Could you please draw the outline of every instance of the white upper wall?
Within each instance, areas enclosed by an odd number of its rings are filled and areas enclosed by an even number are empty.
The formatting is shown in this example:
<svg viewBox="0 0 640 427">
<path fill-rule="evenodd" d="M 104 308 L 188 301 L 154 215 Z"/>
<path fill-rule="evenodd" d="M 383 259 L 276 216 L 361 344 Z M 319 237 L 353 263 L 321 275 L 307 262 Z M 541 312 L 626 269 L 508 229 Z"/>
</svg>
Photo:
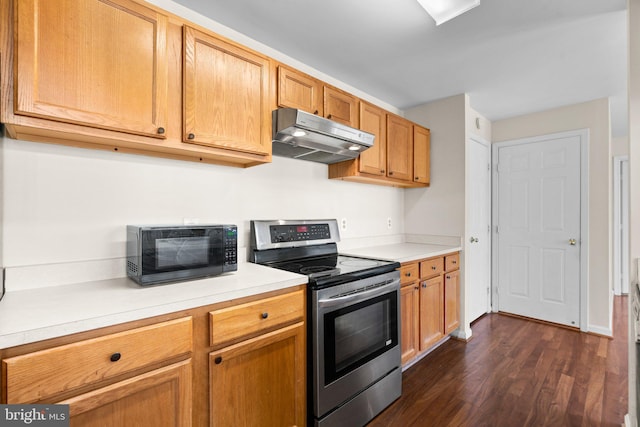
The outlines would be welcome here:
<svg viewBox="0 0 640 427">
<path fill-rule="evenodd" d="M 468 104 L 468 95 L 462 94 L 418 106 L 405 111 L 405 117 L 430 129 L 431 133 L 431 186 L 426 188 L 408 189 L 405 196 L 405 230 L 406 234 L 419 234 L 437 236 L 451 236 L 460 237 L 464 235 L 465 215 L 465 109 Z"/>
<path fill-rule="evenodd" d="M 629 156 L 629 139 L 626 135 L 622 137 L 613 137 L 611 141 L 611 157 L 620 156 Z"/>
<path fill-rule="evenodd" d="M 3 212 L 2 228 L 4 232 L 2 242 L 4 267 L 26 266 L 125 257 L 126 224 L 182 224 L 184 218 L 198 218 L 201 223 L 236 223 L 239 228 L 239 248 L 248 245 L 249 223 L 250 219 L 274 219 L 347 218 L 348 228 L 340 234 L 347 239 L 402 234 L 404 225 L 404 193 L 401 189 L 327 179 L 327 165 L 299 160 L 274 157 L 273 163 L 245 169 L 119 153 L 13 140 L 5 137 L 1 140 Z M 387 229 L 387 218 L 392 218 L 392 229 Z"/>
</svg>

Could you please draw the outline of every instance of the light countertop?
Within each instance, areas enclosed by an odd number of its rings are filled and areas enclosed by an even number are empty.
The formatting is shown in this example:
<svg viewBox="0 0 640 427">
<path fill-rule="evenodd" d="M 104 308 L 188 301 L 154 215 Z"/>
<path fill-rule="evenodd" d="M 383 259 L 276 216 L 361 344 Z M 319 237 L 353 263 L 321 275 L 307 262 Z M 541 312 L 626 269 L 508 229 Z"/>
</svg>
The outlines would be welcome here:
<svg viewBox="0 0 640 427">
<path fill-rule="evenodd" d="M 207 305 L 304 284 L 308 281 L 306 276 L 249 263 L 240 263 L 238 271 L 204 279 L 147 287 L 140 286 L 128 278 L 121 278 L 68 285 L 7 292 L 0 302 L 0 348 L 6 348 L 70 334 Z"/>
<path fill-rule="evenodd" d="M 462 250 L 461 246 L 438 245 L 430 244 L 404 243 L 386 245 L 351 249 L 340 251 L 341 254 L 355 256 L 373 258 L 399 262 L 402 263 L 414 261 L 427 258 L 439 256 Z"/>
</svg>

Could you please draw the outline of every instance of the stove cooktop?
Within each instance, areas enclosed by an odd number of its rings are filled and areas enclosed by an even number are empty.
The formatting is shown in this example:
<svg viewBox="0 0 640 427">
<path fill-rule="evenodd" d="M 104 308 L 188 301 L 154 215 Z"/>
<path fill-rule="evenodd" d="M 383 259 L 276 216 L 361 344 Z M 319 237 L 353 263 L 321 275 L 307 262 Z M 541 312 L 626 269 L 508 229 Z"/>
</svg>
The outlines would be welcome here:
<svg viewBox="0 0 640 427">
<path fill-rule="evenodd" d="M 268 266 L 308 276 L 310 285 L 316 287 L 323 287 L 332 286 L 343 283 L 392 271 L 400 267 L 399 263 L 391 261 L 362 258 L 336 254 L 330 255 L 274 262 L 268 264 Z"/>
</svg>

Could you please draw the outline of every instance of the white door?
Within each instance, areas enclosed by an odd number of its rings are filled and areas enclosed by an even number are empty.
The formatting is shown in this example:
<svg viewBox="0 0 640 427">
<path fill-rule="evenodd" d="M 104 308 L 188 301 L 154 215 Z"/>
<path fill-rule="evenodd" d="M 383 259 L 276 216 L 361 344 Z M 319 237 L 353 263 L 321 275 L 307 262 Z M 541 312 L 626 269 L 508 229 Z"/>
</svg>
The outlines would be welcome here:
<svg viewBox="0 0 640 427">
<path fill-rule="evenodd" d="M 616 156 L 614 159 L 614 214 L 613 239 L 614 245 L 613 251 L 614 265 L 614 291 L 615 295 L 628 294 L 629 290 L 629 162 L 627 156 Z"/>
<path fill-rule="evenodd" d="M 541 137 L 527 143 L 499 146 L 497 156 L 498 161 L 497 184 L 497 270 L 498 308 L 502 311 L 576 327 L 580 325 L 580 317 L 581 169 L 581 136 L 574 134 L 557 136 Z"/>
<path fill-rule="evenodd" d="M 467 144 L 468 150 L 467 154 L 468 162 L 467 168 L 468 220 L 465 247 L 466 254 L 465 285 L 469 292 L 467 300 L 469 323 L 491 310 L 491 218 L 491 152 L 489 144 L 473 139 L 468 139 Z"/>
</svg>

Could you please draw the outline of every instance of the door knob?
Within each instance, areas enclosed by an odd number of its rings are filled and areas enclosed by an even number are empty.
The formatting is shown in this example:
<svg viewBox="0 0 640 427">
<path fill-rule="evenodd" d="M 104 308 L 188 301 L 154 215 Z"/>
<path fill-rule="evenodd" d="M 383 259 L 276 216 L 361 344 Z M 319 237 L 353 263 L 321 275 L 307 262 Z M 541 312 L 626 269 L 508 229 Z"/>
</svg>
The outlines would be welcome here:
<svg viewBox="0 0 640 427">
<path fill-rule="evenodd" d="M 576 239 L 571 238 L 570 240 L 569 238 L 569 244 L 573 246 L 575 246 L 577 242 Z"/>
<path fill-rule="evenodd" d="M 478 238 L 471 237 L 470 240 L 471 243 L 477 243 L 479 241 Z"/>
</svg>

